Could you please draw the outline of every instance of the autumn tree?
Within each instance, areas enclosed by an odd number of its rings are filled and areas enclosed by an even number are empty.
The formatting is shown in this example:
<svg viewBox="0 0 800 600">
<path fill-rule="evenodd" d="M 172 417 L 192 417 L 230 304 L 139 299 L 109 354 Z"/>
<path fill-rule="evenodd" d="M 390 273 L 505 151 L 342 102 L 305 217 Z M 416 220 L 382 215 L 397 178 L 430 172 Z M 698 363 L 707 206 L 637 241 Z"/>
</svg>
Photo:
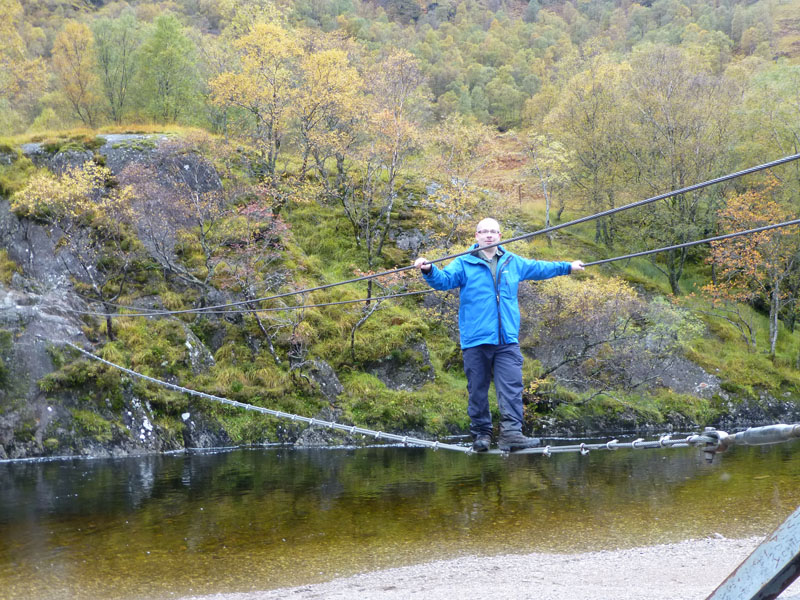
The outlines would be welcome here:
<svg viewBox="0 0 800 600">
<path fill-rule="evenodd" d="M 710 259 L 716 267 L 716 283 L 705 288 L 713 297 L 748 303 L 762 302 L 769 307 L 769 354 L 774 358 L 779 330 L 779 318 L 781 310 L 794 300 L 790 278 L 796 273 L 800 256 L 800 230 L 795 226 L 771 230 L 714 243 Z M 720 212 L 720 227 L 725 232 L 754 228 L 793 219 L 796 215 L 794 210 L 776 201 L 779 184 L 774 179 L 766 184 L 730 198 L 727 207 Z"/>
<path fill-rule="evenodd" d="M 277 162 L 283 139 L 288 129 L 296 96 L 294 84 L 295 70 L 303 51 L 295 35 L 276 23 L 256 23 L 249 32 L 235 42 L 241 66 L 239 70 L 223 73 L 211 81 L 212 101 L 219 106 L 237 106 L 247 111 L 252 121 L 251 138 L 259 149 L 264 166 L 265 175 L 271 178 L 275 175 Z"/>
<path fill-rule="evenodd" d="M 399 195 L 400 175 L 407 159 L 419 144 L 419 130 L 414 118 L 414 99 L 418 95 L 422 77 L 417 60 L 408 51 L 394 50 L 378 64 L 371 65 L 373 96 L 368 112 L 363 116 L 363 139 L 349 148 L 346 162 L 348 169 L 342 176 L 342 185 L 337 189 L 327 188 L 340 204 L 350 224 L 355 243 L 363 262 L 359 272 L 370 273 L 380 268 L 384 247 L 393 223 L 395 204 Z M 356 332 L 378 308 L 379 303 L 369 301 L 363 306 L 361 316 L 351 329 L 351 355 L 355 356 L 353 347 Z M 367 283 L 367 298 L 373 298 L 373 290 L 376 285 L 387 293 L 400 282 L 379 282 L 371 278 Z"/>
<path fill-rule="evenodd" d="M 529 324 L 523 332 L 521 345 L 541 362 L 541 380 L 553 375 L 574 389 L 594 394 L 657 387 L 681 355 L 681 349 L 689 340 L 702 333 L 702 326 L 685 311 L 659 299 L 647 302 L 629 284 L 617 278 L 591 278 L 580 281 L 570 278 L 558 278 L 533 287 L 522 287 L 521 305 Z"/>
<path fill-rule="evenodd" d="M 778 64 L 755 74 L 748 84 L 744 95 L 741 134 L 741 150 L 754 164 L 782 156 L 800 152 L 800 67 L 796 65 Z M 784 181 L 781 192 L 786 195 L 797 194 L 800 189 L 800 164 L 795 161 L 780 168 L 778 172 Z"/>
<path fill-rule="evenodd" d="M 564 165 L 572 196 L 587 210 L 594 213 L 614 208 L 619 204 L 618 191 L 623 180 L 623 170 L 621 161 L 622 147 L 619 134 L 621 124 L 625 117 L 620 108 L 620 84 L 627 70 L 627 65 L 618 65 L 601 56 L 589 60 L 585 69 L 571 78 L 563 89 L 558 103 L 546 118 L 545 131 L 550 132 L 554 143 L 558 142 L 565 151 L 561 155 L 562 159 L 570 159 Z M 610 247 L 615 239 L 615 220 L 611 218 L 595 220 L 595 240 Z M 539 163 L 543 166 L 554 157 L 552 151 L 539 143 Z"/>
<path fill-rule="evenodd" d="M 423 203 L 425 209 L 421 223 L 433 225 L 433 242 L 447 250 L 456 242 L 470 236 L 482 195 L 475 185 L 476 176 L 497 153 L 493 148 L 489 129 L 473 120 L 454 113 L 433 129 L 428 139 L 426 170 L 435 184 L 429 187 L 430 191 Z"/>
<path fill-rule="evenodd" d="M 561 199 L 557 213 L 558 219 L 565 207 L 563 200 L 559 195 L 568 182 L 568 165 L 572 157 L 563 145 L 549 136 L 531 132 L 525 142 L 525 147 L 529 160 L 529 173 L 537 182 L 541 189 L 545 204 L 545 228 L 551 227 L 551 213 L 554 196 Z M 548 243 L 552 245 L 552 238 L 548 234 Z"/>
<path fill-rule="evenodd" d="M 341 155 L 351 140 L 352 123 L 362 115 L 365 105 L 363 98 L 363 82 L 359 72 L 350 64 L 346 51 L 337 48 L 323 49 L 310 48 L 300 59 L 296 89 L 295 109 L 302 150 L 302 164 L 299 175 L 300 181 L 304 180 L 311 156 L 315 155 L 317 168 L 326 169 L 321 163 L 327 154 Z"/>
<path fill-rule="evenodd" d="M 131 204 L 133 193 L 130 187 L 105 188 L 112 173 L 106 168 L 89 162 L 82 166 L 69 169 L 59 177 L 46 171 L 36 174 L 25 187 L 12 197 L 12 208 L 18 215 L 47 223 L 57 238 L 55 248 L 66 270 L 70 274 L 77 289 L 87 297 L 100 302 L 106 314 L 116 312 L 113 303 L 125 293 L 142 259 L 135 236 L 131 232 Z M 111 317 L 106 317 L 106 330 L 109 341 L 114 339 Z"/>
<path fill-rule="evenodd" d="M 18 0 L 0 0 L 0 75 L 0 130 L 11 133 L 20 130 L 35 114 L 39 97 L 45 89 L 46 73 L 42 59 L 31 58 L 21 33 L 23 10 Z"/>
<path fill-rule="evenodd" d="M 217 9 L 222 17 L 222 21 L 225 25 L 222 35 L 234 39 L 242 37 L 248 33 L 256 23 L 265 23 L 270 22 L 281 23 L 286 14 L 282 9 L 286 8 L 286 0 L 217 0 Z"/>
<path fill-rule="evenodd" d="M 60 84 L 60 88 L 70 105 L 73 112 L 85 126 L 93 127 L 98 123 L 100 96 L 100 81 L 97 75 L 97 60 L 92 32 L 87 25 L 70 21 L 56 39 L 53 48 L 53 67 Z"/>
<path fill-rule="evenodd" d="M 376 267 L 381 256 L 392 222 L 392 215 L 398 195 L 399 177 L 406 160 L 418 144 L 419 132 L 413 117 L 412 97 L 417 93 L 422 80 L 417 61 L 409 52 L 396 50 L 375 67 L 377 72 L 373 83 L 374 95 L 373 109 L 365 117 L 367 121 L 367 140 L 354 149 L 353 163 L 355 171 L 349 191 L 339 198 L 346 216 L 351 224 L 357 247 L 364 253 L 367 272 Z M 368 286 L 368 296 L 372 294 L 371 280 Z"/>
<path fill-rule="evenodd" d="M 212 101 L 213 92 L 207 83 L 222 74 L 230 71 L 234 68 L 236 61 L 230 41 L 226 35 L 204 34 L 197 39 L 197 44 L 199 60 L 199 76 L 206 84 L 201 89 L 200 93 L 203 99 L 203 107 L 207 115 L 207 121 L 212 132 L 223 135 L 227 139 L 238 132 L 241 119 L 236 119 L 237 108 L 226 105 L 220 105 Z"/>
</svg>

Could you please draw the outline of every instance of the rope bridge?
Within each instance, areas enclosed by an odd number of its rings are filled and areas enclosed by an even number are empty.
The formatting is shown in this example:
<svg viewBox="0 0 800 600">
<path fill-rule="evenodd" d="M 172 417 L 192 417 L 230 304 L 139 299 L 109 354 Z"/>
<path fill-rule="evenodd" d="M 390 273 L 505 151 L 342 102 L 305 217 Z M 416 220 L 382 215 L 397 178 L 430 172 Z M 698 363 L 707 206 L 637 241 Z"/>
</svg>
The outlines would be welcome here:
<svg viewBox="0 0 800 600">
<path fill-rule="evenodd" d="M 547 456 L 558 453 L 579 453 L 584 456 L 593 450 L 641 449 L 671 448 L 693 446 L 702 446 L 708 460 L 713 459 L 714 454 L 735 445 L 764 445 L 784 442 L 800 438 L 800 424 L 782 424 L 755 428 L 731 435 L 708 427 L 702 434 L 692 434 L 682 438 L 674 439 L 670 436 L 663 436 L 656 440 L 646 441 L 642 438 L 629 442 L 620 442 L 614 439 L 604 443 L 587 443 L 538 447 L 518 450 L 513 454 L 537 454 Z M 89 358 L 133 376 L 168 389 L 216 402 L 292 421 L 339 431 L 352 435 L 358 434 L 378 440 L 390 441 L 405 445 L 447 450 L 475 455 L 471 445 L 450 444 L 365 428 L 312 418 L 241 402 L 184 387 L 151 377 L 114 363 L 87 351 L 68 341 L 62 342 Z M 480 454 L 508 454 L 498 450 L 491 450 Z"/>
</svg>

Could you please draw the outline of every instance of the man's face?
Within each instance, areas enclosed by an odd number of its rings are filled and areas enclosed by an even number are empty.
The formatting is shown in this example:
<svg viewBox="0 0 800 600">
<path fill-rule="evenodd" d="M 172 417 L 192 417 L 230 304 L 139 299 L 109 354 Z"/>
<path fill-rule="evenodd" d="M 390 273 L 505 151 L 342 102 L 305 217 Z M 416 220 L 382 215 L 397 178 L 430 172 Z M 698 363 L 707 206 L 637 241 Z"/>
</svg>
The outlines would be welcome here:
<svg viewBox="0 0 800 600">
<path fill-rule="evenodd" d="M 483 219 L 478 225 L 476 229 L 476 240 L 480 248 L 498 243 L 501 238 L 500 228 L 498 223 L 492 219 Z"/>
</svg>

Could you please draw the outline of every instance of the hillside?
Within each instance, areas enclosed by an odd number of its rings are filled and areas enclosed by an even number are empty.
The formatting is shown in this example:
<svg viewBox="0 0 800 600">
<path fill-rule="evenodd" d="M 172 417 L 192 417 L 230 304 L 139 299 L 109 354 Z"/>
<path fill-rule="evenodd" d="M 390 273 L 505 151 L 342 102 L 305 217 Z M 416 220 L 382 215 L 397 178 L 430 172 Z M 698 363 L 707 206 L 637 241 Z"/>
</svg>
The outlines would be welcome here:
<svg viewBox="0 0 800 600">
<path fill-rule="evenodd" d="M 206 217 L 218 221 L 206 230 L 206 243 L 215 237 L 215 275 L 201 283 L 209 263 L 187 213 L 181 215 L 180 195 L 218 195 L 225 188 L 217 174 L 227 144 L 203 136 L 123 135 L 23 144 L 10 158 L 12 168 L 27 169 L 27 161 L 65 177 L 89 158 L 108 166 L 104 187 L 112 195 L 126 184 L 138 186 L 128 229 L 114 233 L 125 236 L 124 254 L 137 254 L 128 264 L 137 265 L 123 283 L 109 263 L 123 260 L 107 246 L 91 254 L 92 238 L 78 235 L 69 226 L 100 228 L 101 213 L 78 224 L 54 210 L 21 216 L 19 192 L 3 216 L 3 347 L 2 446 L 6 456 L 139 453 L 200 446 L 269 442 L 330 443 L 336 436 L 305 433 L 300 428 L 145 385 L 83 358 L 59 343 L 67 339 L 111 360 L 152 376 L 247 403 L 381 429 L 437 437 L 466 431 L 465 387 L 456 340 L 455 300 L 447 296 L 387 300 L 350 336 L 364 309 L 345 305 L 299 311 L 114 318 L 109 332 L 107 320 L 83 313 L 121 312 L 116 303 L 143 309 L 187 309 L 227 303 L 353 277 L 353 260 L 360 252 L 339 209 L 288 193 L 280 223 L 272 216 L 264 220 L 258 206 L 275 199 L 241 187 Z M 654 292 L 660 286 L 632 264 L 620 270 L 523 288 L 525 372 L 528 426 L 538 433 L 582 434 L 612 430 L 659 431 L 713 424 L 733 425 L 796 418 L 793 401 L 796 376 L 762 354 L 745 350 L 723 323 L 694 298 L 670 304 Z M 429 185 L 405 183 L 404 200 L 394 207 L 386 256 L 377 269 L 406 264 L 418 253 L 440 254 L 432 229 L 420 229 L 420 210 L 431 200 Z M 548 247 L 544 242 L 521 243 L 513 250 L 546 258 L 599 252 L 589 236 L 567 230 Z M 484 189 L 487 200 L 517 231 L 541 228 L 540 206 L 534 201 L 503 203 L 501 187 Z M 125 288 L 118 298 L 101 297 L 76 267 L 87 257 L 108 274 L 107 288 Z M 170 257 L 153 233 L 154 217 L 187 227 Z M 306 294 L 303 303 L 317 303 L 364 297 L 366 284 Z M 156 211 L 143 195 L 154 184 L 160 201 L 177 202 L 171 209 Z M 389 293 L 423 288 L 414 275 L 383 289 Z M 511 163 L 503 161 L 486 172 L 502 182 Z M 253 247 L 240 235 L 255 231 Z M 259 308 L 276 307 L 275 301 L 264 301 Z M 295 298 L 278 301 L 291 307 Z M 222 210 L 230 202 L 237 210 Z"/>
<path fill-rule="evenodd" d="M 58 345 L 68 339 L 126 367 L 234 400 L 381 429 L 437 437 L 466 432 L 466 396 L 452 294 L 395 295 L 426 290 L 415 272 L 296 293 L 463 250 L 471 243 L 478 218 L 496 216 L 506 238 L 614 208 L 793 154 L 800 131 L 797 1 L 672 2 L 457 1 L 428 4 L 411 1 L 308 3 L 300 0 L 34 1 L 0 3 L 0 189 L 0 284 L 4 298 L 0 339 L 0 456 L 128 453 L 233 443 L 320 442 L 329 437 L 129 380 Z M 731 426 L 796 419 L 800 358 L 800 236 L 794 227 L 718 245 L 694 246 L 591 268 L 585 275 L 521 287 L 528 429 L 545 434 Z M 513 244 L 512 251 L 544 260 L 609 258 L 790 220 L 798 211 L 800 161 Z M 160 315 L 121 317 L 120 313 L 156 311 Z"/>
</svg>

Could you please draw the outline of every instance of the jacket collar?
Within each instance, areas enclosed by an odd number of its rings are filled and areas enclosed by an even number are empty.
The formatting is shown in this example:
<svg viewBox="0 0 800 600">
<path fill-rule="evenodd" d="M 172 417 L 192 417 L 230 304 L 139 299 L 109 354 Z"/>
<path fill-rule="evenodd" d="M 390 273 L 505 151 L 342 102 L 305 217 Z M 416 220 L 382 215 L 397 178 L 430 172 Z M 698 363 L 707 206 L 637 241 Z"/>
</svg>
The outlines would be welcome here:
<svg viewBox="0 0 800 600">
<path fill-rule="evenodd" d="M 465 259 L 469 260 L 469 262 L 476 263 L 485 263 L 486 261 L 478 255 L 479 246 L 477 242 L 471 246 L 469 255 L 465 255 Z M 498 264 L 503 260 L 507 253 L 503 246 L 497 246 L 498 252 Z"/>
</svg>

